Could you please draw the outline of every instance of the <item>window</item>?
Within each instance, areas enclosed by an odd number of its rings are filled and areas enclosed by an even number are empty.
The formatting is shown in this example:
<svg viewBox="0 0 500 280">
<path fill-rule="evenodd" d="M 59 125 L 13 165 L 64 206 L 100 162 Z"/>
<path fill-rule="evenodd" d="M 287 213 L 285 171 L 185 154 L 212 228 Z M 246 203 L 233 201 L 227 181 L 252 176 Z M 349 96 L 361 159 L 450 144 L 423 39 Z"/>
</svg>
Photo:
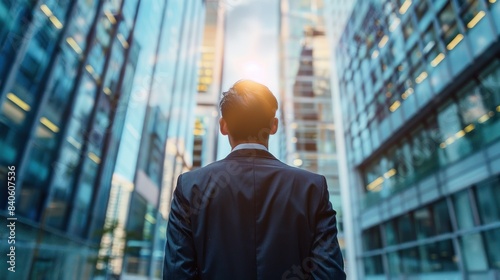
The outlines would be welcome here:
<svg viewBox="0 0 500 280">
<path fill-rule="evenodd" d="M 439 53 L 440 53 L 438 44 L 437 43 L 437 37 L 433 25 L 430 25 L 423 35 L 423 46 L 424 44 L 423 52 L 427 59 L 431 64 L 432 67 L 436 66 L 441 62 L 442 58 L 438 58 Z"/>
<path fill-rule="evenodd" d="M 395 165 L 394 170 L 395 168 L 396 173 L 394 177 L 396 180 L 399 187 L 406 187 L 409 183 L 413 181 L 414 176 L 414 172 L 411 160 L 412 160 L 411 151 L 410 145 L 406 139 L 404 139 L 401 144 L 400 148 L 396 150 L 395 159 Z"/>
<path fill-rule="evenodd" d="M 379 146 L 380 142 L 379 140 L 378 129 L 378 124 L 376 120 L 373 120 L 370 124 L 370 128 L 371 134 L 370 132 L 372 145 L 374 148 L 374 149 Z M 373 102 L 372 104 L 374 104 Z"/>
<path fill-rule="evenodd" d="M 388 260 L 389 272 L 391 276 L 397 276 L 401 274 L 401 258 L 399 254 L 399 252 L 392 252 L 387 255 Z"/>
<path fill-rule="evenodd" d="M 87 235 L 87 229 L 88 219 L 90 218 L 91 210 L 90 208 L 92 203 L 91 199 L 92 199 L 94 188 L 93 188 L 98 169 L 98 165 L 93 161 L 88 158 L 86 158 L 84 163 L 80 182 L 78 182 L 78 188 L 76 191 L 76 195 L 74 200 L 72 216 L 70 219 L 68 227 L 68 232 L 76 235 L 80 237 L 83 237 Z"/>
<path fill-rule="evenodd" d="M 76 140 L 73 141 L 73 135 L 71 135 L 61 144 L 61 157 L 51 165 L 54 167 L 53 184 L 54 193 L 48 207 L 55 210 L 48 211 L 45 215 L 46 224 L 58 228 L 63 229 L 65 225 L 65 219 L 68 208 L 71 208 L 71 194 L 73 190 L 73 182 L 76 177 L 76 168 L 81 158 L 80 155 L 80 146 Z"/>
<path fill-rule="evenodd" d="M 401 251 L 402 269 L 404 273 L 409 274 L 414 274 L 419 272 L 420 268 L 420 260 L 417 249 L 416 247 L 412 248 Z"/>
<path fill-rule="evenodd" d="M 382 256 L 380 255 L 376 255 L 378 256 L 369 257 L 365 258 L 364 261 L 365 274 L 368 275 L 379 275 L 384 273 L 383 265 L 382 260 Z"/>
<path fill-rule="evenodd" d="M 474 221 L 470 201 L 469 197 L 468 190 L 464 190 L 454 195 L 453 198 L 455 213 L 458 229 L 468 229 L 474 227 Z"/>
<path fill-rule="evenodd" d="M 419 247 L 421 270 L 423 272 L 457 271 L 458 270 L 457 263 L 454 261 L 456 257 L 451 240 L 446 240 L 438 242 L 425 245 Z"/>
<path fill-rule="evenodd" d="M 396 191 L 396 183 L 395 176 L 397 172 L 395 168 L 395 151 L 398 149 L 395 147 L 390 150 L 385 157 L 383 157 L 381 162 L 382 168 L 382 172 L 380 175 L 383 179 L 383 188 L 381 192 L 383 197 L 388 197 Z"/>
<path fill-rule="evenodd" d="M 383 66 L 383 70 L 387 70 L 387 67 L 391 68 L 393 67 L 393 63 L 394 59 L 393 52 L 391 51 L 387 51 L 383 53 L 381 58 L 382 62 L 382 64 L 386 66 L 385 69 Z M 389 46 L 389 50 L 390 49 L 393 47 Z"/>
<path fill-rule="evenodd" d="M 24 88 L 29 89 L 34 86 L 35 86 L 42 73 L 43 69 L 43 60 L 33 54 L 35 50 L 32 51 L 27 53 L 21 65 L 20 70 L 23 79 L 19 79 L 21 84 Z"/>
<path fill-rule="evenodd" d="M 416 16 L 419 21 L 424 17 L 428 10 L 428 5 L 426 1 L 419 1 L 418 4 L 416 4 L 415 12 Z"/>
<path fill-rule="evenodd" d="M 423 239 L 432 236 L 434 232 L 434 225 L 433 220 L 432 213 L 429 207 L 425 207 L 425 208 L 415 211 L 414 215 L 416 231 L 417 239 Z"/>
<path fill-rule="evenodd" d="M 463 132 L 461 132 L 465 137 L 471 141 L 476 143 L 476 146 L 479 146 L 483 139 L 483 137 L 480 132 L 478 128 L 478 121 L 482 116 L 487 115 L 487 110 L 485 107 L 483 99 L 480 93 L 479 89 L 476 84 L 470 83 L 458 94 L 460 111 L 460 115 L 463 123 Z"/>
<path fill-rule="evenodd" d="M 370 73 L 370 77 L 372 85 L 375 85 L 377 81 L 377 76 L 375 71 L 373 71 Z"/>
<path fill-rule="evenodd" d="M 415 80 L 419 77 L 422 72 L 423 68 L 422 59 L 422 53 L 420 49 L 418 44 L 415 44 L 415 45 L 411 50 L 409 54 L 410 62 L 412 68 L 412 72 L 413 78 Z"/>
<path fill-rule="evenodd" d="M 403 32 L 405 40 L 406 40 L 413 34 L 415 27 L 414 29 L 414 25 L 410 17 L 410 19 L 403 24 Z"/>
<path fill-rule="evenodd" d="M 398 83 L 402 83 L 404 81 L 408 78 L 409 70 L 409 65 L 407 61 L 408 60 L 403 60 L 399 66 L 397 67 L 397 71 L 395 71 L 395 74 L 397 78 Z"/>
<path fill-rule="evenodd" d="M 500 64 L 498 60 L 495 60 L 479 77 L 480 82 L 479 89 L 482 102 L 485 109 L 485 114 L 479 116 L 478 121 L 483 129 L 482 137 L 487 144 L 494 140 L 500 138 Z"/>
<path fill-rule="evenodd" d="M 401 22 L 399 18 L 396 17 L 396 19 L 389 27 L 389 32 L 393 32 L 390 41 L 391 39 L 391 52 L 393 56 L 396 60 L 400 60 L 400 57 L 404 56 L 404 52 L 401 50 L 404 50 L 405 45 L 404 44 L 403 32 L 400 28 L 396 28 L 398 27 L 400 22 Z"/>
<path fill-rule="evenodd" d="M 378 226 L 375 226 L 364 231 L 363 234 L 363 244 L 366 251 L 375 250 L 375 249 L 379 249 L 382 247 L 380 235 L 380 230 Z"/>
<path fill-rule="evenodd" d="M 452 49 L 450 43 L 459 33 L 455 14 L 451 5 L 451 3 L 449 3 L 441 12 L 438 16 L 441 28 L 442 36 L 444 42 L 447 46 L 449 50 Z"/>
<path fill-rule="evenodd" d="M 387 61 L 387 59 L 384 55 L 381 60 L 380 58 L 380 69 L 383 71 L 381 72 L 385 72 L 388 68 Z"/>
<path fill-rule="evenodd" d="M 408 213 L 398 218 L 397 222 L 398 224 L 398 231 L 399 241 L 402 243 L 411 241 L 415 240 L 415 228 L 412 213 Z"/>
<path fill-rule="evenodd" d="M 54 28 L 52 24 L 50 23 L 48 18 L 46 18 L 43 24 L 35 35 L 34 37 L 38 44 L 41 49 L 48 49 L 51 47 L 52 39 L 53 41 L 55 36 L 54 36 L 53 32 Z"/>
<path fill-rule="evenodd" d="M 395 222 L 392 220 L 387 222 L 383 225 L 384 230 L 386 246 L 396 245 L 398 242 L 397 234 L 395 228 Z"/>
<path fill-rule="evenodd" d="M 500 220 L 500 183 L 498 179 L 494 179 L 496 180 L 491 180 L 478 184 L 476 188 L 475 188 L 480 217 L 482 223 L 485 224 L 496 222 Z"/>
<path fill-rule="evenodd" d="M 359 162 L 361 159 L 362 154 L 361 153 L 361 140 L 359 136 L 355 136 L 353 140 L 353 144 L 354 156 L 356 162 Z"/>
<path fill-rule="evenodd" d="M 429 174 L 433 172 L 437 169 L 437 162 L 436 145 L 434 141 L 433 137 L 429 130 L 425 129 L 424 127 L 420 127 L 414 132 L 412 134 L 411 141 L 412 139 L 411 148 L 412 160 L 412 164 L 415 169 L 415 177 L 419 178 Z"/>
<path fill-rule="evenodd" d="M 462 6 L 466 8 L 465 9 L 463 13 L 461 14 L 461 18 L 463 22 L 467 29 L 470 29 L 475 27 L 481 20 L 484 17 L 485 13 L 484 11 L 480 9 L 479 2 L 480 1 L 474 0 L 468 0 L 466 1 L 462 0 L 458 2 L 467 2 Z"/>
<path fill-rule="evenodd" d="M 450 217 L 446 200 L 442 200 L 437 202 L 432 205 L 434 222 L 434 226 L 436 234 L 442 234 L 451 232 L 451 224 Z"/>
<path fill-rule="evenodd" d="M 366 128 L 362 130 L 361 134 L 361 138 L 363 150 L 363 155 L 364 157 L 368 156 L 371 152 L 372 150 L 370 138 L 370 133 L 368 128 Z"/>
<path fill-rule="evenodd" d="M 136 240 L 140 240 L 144 239 L 144 230 L 146 221 L 145 217 L 147 213 L 147 201 L 139 195 L 134 193 L 131 198 L 130 207 L 130 212 L 126 230 L 134 233 L 134 237 Z M 128 257 L 134 256 L 135 257 L 139 257 L 140 253 L 140 247 L 133 247 L 127 252 Z"/>
<path fill-rule="evenodd" d="M 460 241 L 461 241 L 462 256 L 463 256 L 466 270 L 469 271 L 484 271 L 488 269 L 488 263 L 486 258 L 485 249 L 484 251 L 482 236 L 478 233 L 470 234 L 462 237 Z"/>
<path fill-rule="evenodd" d="M 487 231 L 484 233 L 485 241 L 488 246 L 486 246 L 489 261 L 492 267 L 496 269 L 500 269 L 500 250 L 497 249 L 500 248 L 500 228 L 499 228 Z"/>
<path fill-rule="evenodd" d="M 469 154 L 472 150 L 472 146 L 468 138 L 464 137 L 469 129 L 462 122 L 459 112 L 459 108 L 455 102 L 449 102 L 439 110 L 438 117 L 438 122 L 441 139 L 440 148 L 445 152 L 441 158 L 440 162 L 444 165 L 458 160 Z"/>
</svg>

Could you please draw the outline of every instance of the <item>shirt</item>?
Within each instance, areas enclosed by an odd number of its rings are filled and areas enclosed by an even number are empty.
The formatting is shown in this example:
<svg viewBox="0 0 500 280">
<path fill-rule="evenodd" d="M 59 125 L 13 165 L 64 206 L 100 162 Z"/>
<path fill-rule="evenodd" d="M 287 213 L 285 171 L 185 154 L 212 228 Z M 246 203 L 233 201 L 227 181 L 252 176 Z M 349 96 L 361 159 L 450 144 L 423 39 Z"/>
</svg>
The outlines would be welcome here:
<svg viewBox="0 0 500 280">
<path fill-rule="evenodd" d="M 243 143 L 238 145 L 232 149 L 232 152 L 237 150 L 246 149 L 254 149 L 263 150 L 267 151 L 268 150 L 264 145 L 256 143 Z"/>
</svg>

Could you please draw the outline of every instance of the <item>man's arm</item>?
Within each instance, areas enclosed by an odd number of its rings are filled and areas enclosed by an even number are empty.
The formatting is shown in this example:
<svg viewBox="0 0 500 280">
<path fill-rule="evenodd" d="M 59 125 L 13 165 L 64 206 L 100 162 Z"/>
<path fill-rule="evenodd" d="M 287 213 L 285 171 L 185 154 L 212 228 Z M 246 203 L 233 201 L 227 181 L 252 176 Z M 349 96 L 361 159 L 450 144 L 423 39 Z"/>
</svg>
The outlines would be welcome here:
<svg viewBox="0 0 500 280">
<path fill-rule="evenodd" d="M 329 197 L 326 180 L 323 176 L 322 197 L 316 215 L 316 230 L 312 250 L 312 261 L 315 265 L 311 272 L 313 279 L 333 279 L 338 280 L 346 279 L 346 275 L 344 271 L 343 257 L 337 240 L 336 213 L 333 209 L 329 199 Z"/>
<path fill-rule="evenodd" d="M 182 175 L 180 175 L 177 182 L 177 186 L 174 192 L 171 209 L 168 222 L 163 273 L 163 280 L 192 279 L 200 279 L 197 272 L 196 255 L 192 235 L 189 213 L 190 208 L 188 200 L 182 195 Z"/>
</svg>

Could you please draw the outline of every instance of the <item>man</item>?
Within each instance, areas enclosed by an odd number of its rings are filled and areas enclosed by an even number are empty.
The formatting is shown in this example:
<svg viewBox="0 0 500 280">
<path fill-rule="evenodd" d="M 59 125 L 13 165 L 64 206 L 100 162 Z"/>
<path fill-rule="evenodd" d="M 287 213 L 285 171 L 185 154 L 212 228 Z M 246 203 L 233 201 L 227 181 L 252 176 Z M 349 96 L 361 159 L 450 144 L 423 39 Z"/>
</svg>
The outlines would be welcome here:
<svg viewBox="0 0 500 280">
<path fill-rule="evenodd" d="M 224 93 L 220 105 L 222 116 L 220 123 L 220 133 L 228 136 L 232 151 L 226 158 L 199 169 L 180 175 L 174 193 L 168 225 L 163 279 L 179 280 L 184 279 L 208 279 L 227 280 L 262 279 L 345 279 L 342 255 L 338 244 L 335 212 L 330 203 L 325 177 L 286 165 L 267 152 L 269 135 L 276 134 L 279 120 L 274 116 L 278 107 L 277 100 L 266 86 L 245 79 L 234 84 L 230 90 Z"/>
</svg>

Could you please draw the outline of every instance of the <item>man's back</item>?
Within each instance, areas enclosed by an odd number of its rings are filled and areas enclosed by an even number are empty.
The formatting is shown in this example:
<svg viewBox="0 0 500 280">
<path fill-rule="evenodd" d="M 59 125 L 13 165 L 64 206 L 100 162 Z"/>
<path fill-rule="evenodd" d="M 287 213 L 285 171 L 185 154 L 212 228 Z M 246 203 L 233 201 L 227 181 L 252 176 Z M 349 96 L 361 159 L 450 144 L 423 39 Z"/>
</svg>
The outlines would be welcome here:
<svg viewBox="0 0 500 280">
<path fill-rule="evenodd" d="M 335 212 L 328 201 L 328 194 L 325 177 L 285 165 L 264 150 L 239 150 L 233 152 L 225 159 L 200 169 L 186 173 L 179 177 L 177 188 L 174 194 L 168 229 L 164 273 L 164 279 L 311 279 L 306 276 L 311 273 L 315 279 L 344 279 L 342 256 L 338 245 Z"/>
</svg>

